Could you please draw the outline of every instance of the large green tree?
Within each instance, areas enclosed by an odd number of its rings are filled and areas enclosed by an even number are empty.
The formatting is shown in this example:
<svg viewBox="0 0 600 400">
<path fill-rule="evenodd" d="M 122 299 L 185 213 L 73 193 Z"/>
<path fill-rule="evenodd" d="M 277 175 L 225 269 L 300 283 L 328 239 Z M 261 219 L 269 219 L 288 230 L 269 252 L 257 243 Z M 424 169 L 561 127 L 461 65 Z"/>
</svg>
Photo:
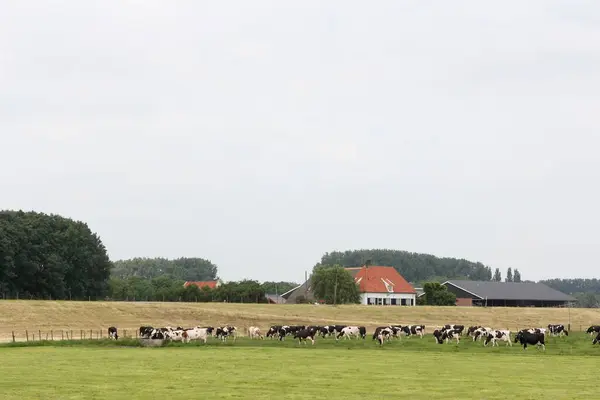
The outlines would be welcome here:
<svg viewBox="0 0 600 400">
<path fill-rule="evenodd" d="M 187 258 L 184 257 L 171 260 L 166 258 L 137 258 L 115 261 L 111 276 L 119 278 L 139 277 L 149 279 L 165 275 L 170 276 L 175 279 L 180 279 L 186 281 L 200 281 L 215 280 L 217 277 L 217 266 L 208 260 L 200 258 Z"/>
<path fill-rule="evenodd" d="M 497 282 L 501 282 L 502 280 L 501 273 L 499 268 L 496 268 L 494 274 L 493 281 Z"/>
<path fill-rule="evenodd" d="M 443 281 L 447 279 L 461 279 L 491 281 L 492 277 L 492 269 L 479 262 L 474 262 L 462 259 L 450 258 L 442 258 L 427 254 L 415 253 L 405 251 L 385 249 L 364 249 L 340 252 L 336 251 L 324 254 L 319 263 L 323 265 L 333 265 L 338 264 L 344 267 L 354 267 L 361 266 L 370 261 L 371 265 L 393 266 L 402 276 L 410 282 L 417 283 L 438 280 Z"/>
<path fill-rule="evenodd" d="M 505 281 L 506 282 L 513 282 L 513 276 L 512 269 L 509 267 L 507 270 Z M 516 273 L 516 270 L 515 271 Z"/>
<path fill-rule="evenodd" d="M 419 303 L 422 305 L 448 306 L 452 306 L 456 304 L 456 298 L 455 294 L 447 290 L 447 287 L 437 282 L 428 282 L 423 285 L 423 290 L 425 294 L 419 298 Z"/>
<path fill-rule="evenodd" d="M 513 278 L 513 282 L 520 283 L 521 281 L 521 275 L 518 269 L 515 269 Z"/>
<path fill-rule="evenodd" d="M 352 275 L 340 265 L 326 266 L 328 265 L 318 265 L 313 269 L 313 273 L 311 277 L 313 293 L 317 299 L 323 300 L 328 304 L 335 304 L 356 303 L 360 303 L 360 295 L 358 285 L 356 284 Z"/>
<path fill-rule="evenodd" d="M 0 292 L 4 297 L 15 298 L 64 299 L 78 299 L 99 298 L 107 293 L 111 265 L 105 248 L 98 235 L 92 232 L 86 223 L 66 218 L 58 215 L 33 212 L 13 211 L 0 211 Z"/>
</svg>

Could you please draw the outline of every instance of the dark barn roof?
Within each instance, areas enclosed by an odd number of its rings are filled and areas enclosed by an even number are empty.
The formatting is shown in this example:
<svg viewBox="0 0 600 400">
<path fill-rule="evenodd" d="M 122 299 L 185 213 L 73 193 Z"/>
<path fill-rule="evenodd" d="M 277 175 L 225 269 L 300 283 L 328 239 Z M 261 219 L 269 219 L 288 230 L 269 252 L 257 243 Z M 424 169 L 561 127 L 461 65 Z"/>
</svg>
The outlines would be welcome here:
<svg viewBox="0 0 600 400">
<path fill-rule="evenodd" d="M 449 284 L 472 294 L 480 299 L 499 300 L 517 300 L 550 301 L 576 301 L 573 297 L 551 288 L 542 283 L 523 283 L 503 282 L 481 281 L 453 280 L 447 280 L 443 285 Z"/>
</svg>

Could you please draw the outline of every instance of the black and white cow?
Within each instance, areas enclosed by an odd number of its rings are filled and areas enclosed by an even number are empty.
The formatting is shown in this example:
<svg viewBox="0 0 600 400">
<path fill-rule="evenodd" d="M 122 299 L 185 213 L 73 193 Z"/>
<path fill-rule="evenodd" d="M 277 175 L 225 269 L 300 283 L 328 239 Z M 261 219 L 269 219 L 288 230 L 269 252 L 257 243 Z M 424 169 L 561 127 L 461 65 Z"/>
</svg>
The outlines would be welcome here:
<svg viewBox="0 0 600 400">
<path fill-rule="evenodd" d="M 270 338 L 273 339 L 277 336 L 279 335 L 279 331 L 282 327 L 282 325 L 275 325 L 270 327 L 265 336 Z"/>
<path fill-rule="evenodd" d="M 319 333 L 322 327 L 320 326 L 315 325 L 311 325 L 306 327 L 307 330 L 311 330 L 315 332 L 317 334 Z"/>
<path fill-rule="evenodd" d="M 425 333 L 425 325 L 408 325 L 402 327 L 402 331 L 406 336 L 419 335 L 422 339 Z"/>
<path fill-rule="evenodd" d="M 150 338 L 151 335 L 154 330 L 155 329 L 151 326 L 141 326 L 139 329 L 139 334 L 141 338 Z"/>
<path fill-rule="evenodd" d="M 316 334 L 316 331 L 305 329 L 301 329 L 303 330 L 296 331 L 294 334 L 294 339 L 298 339 L 299 340 L 299 344 L 303 342 L 303 340 L 306 345 L 307 338 L 308 340 L 309 338 L 314 346 L 315 341 L 314 338 Z"/>
<path fill-rule="evenodd" d="M 592 344 L 600 343 L 600 332 L 599 332 L 594 340 L 593 340 Z"/>
<path fill-rule="evenodd" d="M 323 338 L 324 338 L 330 334 L 329 330 L 329 326 L 321 326 L 318 331 L 317 333 Z"/>
<path fill-rule="evenodd" d="M 118 339 L 118 335 L 117 328 L 113 326 L 112 326 L 108 328 L 108 335 L 109 339 L 113 339 L 116 340 Z"/>
<path fill-rule="evenodd" d="M 476 341 L 480 339 L 481 338 L 486 337 L 487 334 L 492 331 L 492 329 L 488 327 L 479 327 L 481 328 L 477 328 L 473 334 L 472 332 L 473 341 Z"/>
<path fill-rule="evenodd" d="M 222 327 L 218 327 L 216 328 L 215 337 L 217 338 L 221 338 L 222 341 L 226 341 L 228 337 L 232 336 L 234 341 L 236 340 L 237 332 L 237 328 L 234 326 L 224 326 Z"/>
<path fill-rule="evenodd" d="M 545 334 L 541 332 L 537 332 L 533 333 L 529 332 L 529 330 L 523 330 L 516 333 L 515 341 L 523 345 L 523 348 L 526 349 L 528 345 L 536 345 L 537 348 L 541 347 L 545 351 Z"/>
<path fill-rule="evenodd" d="M 402 337 L 399 335 L 403 333 L 403 327 L 400 325 L 389 325 L 388 327 L 392 332 L 392 336 L 399 339 Z"/>
<path fill-rule="evenodd" d="M 459 344 L 460 340 L 459 340 L 462 330 L 458 329 L 446 329 L 442 332 L 441 339 L 446 341 L 448 344 L 450 340 L 454 339 L 456 340 L 456 344 Z"/>
<path fill-rule="evenodd" d="M 600 325 L 593 325 L 589 327 L 586 332 L 587 333 L 591 335 L 597 334 L 600 333 Z"/>
<path fill-rule="evenodd" d="M 546 328 L 531 328 L 529 329 L 525 329 L 525 331 L 526 331 L 533 334 L 541 334 L 545 335 L 547 330 Z"/>
<path fill-rule="evenodd" d="M 458 325 L 448 324 L 443 327 L 444 330 L 450 330 L 454 331 L 460 335 L 462 335 L 463 332 L 465 327 L 463 326 L 465 325 Z"/>
<path fill-rule="evenodd" d="M 277 333 L 278 333 L 279 339 L 281 341 L 285 340 L 285 337 L 290 334 L 292 333 L 292 327 L 285 325 L 280 327 Z"/>
<path fill-rule="evenodd" d="M 482 326 L 477 326 L 478 325 L 474 326 L 470 326 L 467 330 L 467 336 L 471 336 L 473 337 L 478 329 L 482 328 Z"/>
<path fill-rule="evenodd" d="M 360 326 L 347 326 L 340 330 L 342 331 L 336 336 L 336 340 L 337 340 L 342 337 L 346 339 L 350 339 L 351 336 L 356 338 L 358 339 L 359 337 L 364 339 L 366 335 L 366 329 L 364 326 L 358 327 Z"/>
<path fill-rule="evenodd" d="M 436 342 L 436 343 L 441 344 L 443 343 L 442 336 L 444 331 L 441 329 L 435 329 L 432 334 Z"/>
<path fill-rule="evenodd" d="M 510 336 L 510 330 L 493 330 L 487 332 L 484 337 L 485 337 L 484 346 L 486 346 L 491 340 L 492 346 L 498 346 L 497 341 L 501 340 L 506 342 L 506 346 L 512 346 L 512 342 Z"/>
<path fill-rule="evenodd" d="M 162 340 L 167 339 L 167 337 L 164 332 L 159 329 L 152 329 L 149 336 L 147 337 L 150 339 L 158 340 Z"/>
<path fill-rule="evenodd" d="M 383 338 L 383 340 L 388 340 L 388 342 L 393 334 L 393 332 L 390 327 L 382 326 L 376 328 L 373 334 L 373 340 L 379 340 L 379 336 Z"/>
<path fill-rule="evenodd" d="M 549 331 L 551 335 L 556 336 L 564 336 L 562 335 L 568 336 L 568 332 L 565 328 L 565 326 L 561 324 L 557 324 L 553 325 L 554 324 L 549 324 L 548 327 L 548 331 Z"/>
</svg>

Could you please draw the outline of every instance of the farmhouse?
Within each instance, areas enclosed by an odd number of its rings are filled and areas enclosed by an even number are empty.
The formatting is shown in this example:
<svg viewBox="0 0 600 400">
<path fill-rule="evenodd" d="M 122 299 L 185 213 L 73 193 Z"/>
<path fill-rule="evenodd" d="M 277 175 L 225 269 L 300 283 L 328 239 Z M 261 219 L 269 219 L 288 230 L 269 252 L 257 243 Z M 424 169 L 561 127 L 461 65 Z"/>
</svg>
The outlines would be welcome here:
<svg viewBox="0 0 600 400">
<path fill-rule="evenodd" d="M 415 306 L 417 293 L 413 287 L 399 274 L 395 268 L 386 266 L 365 266 L 359 267 L 344 268 L 354 277 L 355 282 L 359 285 L 359 290 L 361 294 L 361 304 L 370 305 L 398 305 Z M 281 295 L 289 305 L 301 302 L 315 302 L 316 300 L 312 291 L 311 282 L 310 276 L 303 284 Z"/>
<path fill-rule="evenodd" d="M 219 280 L 209 281 L 187 281 L 184 283 L 184 287 L 187 287 L 191 285 L 194 285 L 201 289 L 203 288 L 201 287 L 209 287 L 210 289 L 214 289 L 219 286 L 220 286 L 222 282 L 218 279 Z"/>
<path fill-rule="evenodd" d="M 449 280 L 441 284 L 457 296 L 456 306 L 496 306 L 545 307 L 557 307 L 564 306 L 577 299 L 551 288 L 544 284 L 540 283 L 490 282 L 486 281 Z"/>
<path fill-rule="evenodd" d="M 395 268 L 387 266 L 364 266 L 355 268 L 346 268 L 354 277 L 356 283 L 358 284 L 361 295 L 361 304 L 370 305 L 399 305 L 416 306 L 416 291 L 398 272 Z"/>
</svg>

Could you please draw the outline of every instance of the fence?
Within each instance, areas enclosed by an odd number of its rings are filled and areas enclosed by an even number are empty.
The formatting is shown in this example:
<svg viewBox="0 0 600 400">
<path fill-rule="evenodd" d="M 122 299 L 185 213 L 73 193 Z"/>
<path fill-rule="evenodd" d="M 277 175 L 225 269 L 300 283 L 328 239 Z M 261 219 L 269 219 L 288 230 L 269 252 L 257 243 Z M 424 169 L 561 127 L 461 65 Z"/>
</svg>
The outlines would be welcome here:
<svg viewBox="0 0 600 400">
<path fill-rule="evenodd" d="M 92 340 L 109 339 L 108 330 L 80 329 L 78 330 L 36 330 L 15 331 L 11 331 L 11 336 L 7 339 L 12 342 L 23 341 L 29 342 L 32 341 L 53 341 L 76 340 Z M 139 331 L 135 329 L 123 329 L 118 332 L 119 338 L 138 338 Z"/>
</svg>

